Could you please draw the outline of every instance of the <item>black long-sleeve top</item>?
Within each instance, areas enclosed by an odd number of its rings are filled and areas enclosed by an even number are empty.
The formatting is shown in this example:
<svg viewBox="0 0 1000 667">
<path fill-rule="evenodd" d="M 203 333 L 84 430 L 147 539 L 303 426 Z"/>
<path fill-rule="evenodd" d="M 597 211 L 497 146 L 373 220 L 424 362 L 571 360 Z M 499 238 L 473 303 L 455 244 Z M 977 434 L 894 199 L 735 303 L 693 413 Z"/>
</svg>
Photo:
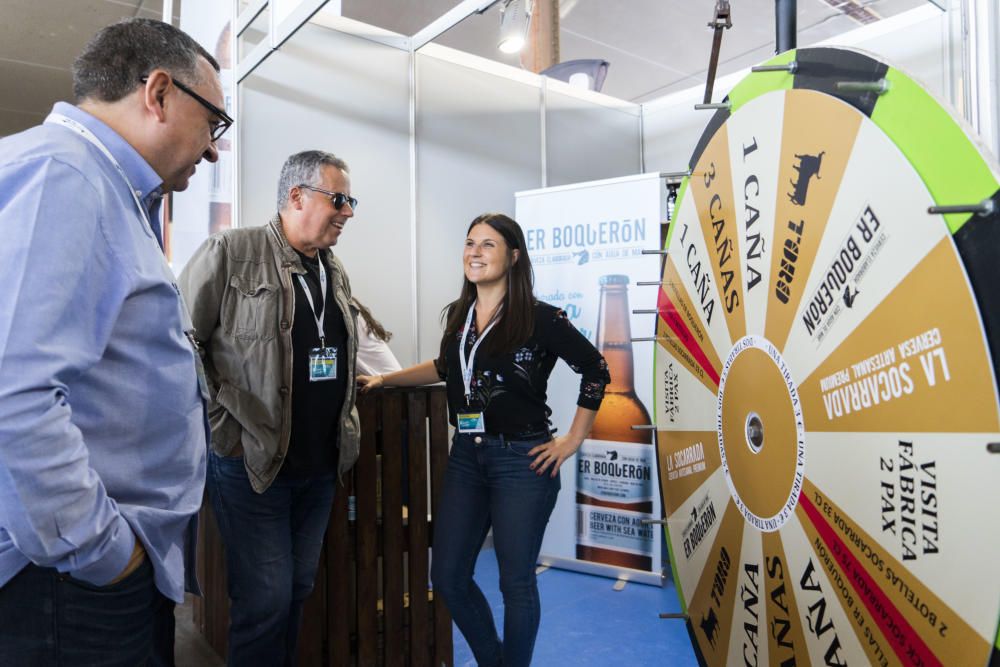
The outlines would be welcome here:
<svg viewBox="0 0 1000 667">
<path fill-rule="evenodd" d="M 292 329 L 292 386 L 291 433 L 287 455 L 279 474 L 294 477 L 306 477 L 337 472 L 339 424 L 337 420 L 347 392 L 347 333 L 344 318 L 334 299 L 332 279 L 328 281 L 325 303 L 324 336 L 326 345 L 338 349 L 336 380 L 309 382 L 309 352 L 321 344 L 313 309 L 308 302 L 299 280 L 294 278 L 295 305 Z M 323 261 L 328 277 L 331 269 L 320 253 L 311 258 L 297 251 L 306 271 L 304 278 L 316 308 L 320 309 L 324 302 L 320 284 L 319 262 Z"/>
<path fill-rule="evenodd" d="M 603 398 L 605 386 L 611 381 L 604 357 L 595 348 L 569 321 L 564 311 L 544 302 L 536 301 L 534 308 L 534 327 L 531 335 L 524 345 L 512 353 L 490 355 L 484 354 L 485 342 L 478 350 L 474 360 L 470 402 L 466 400 L 458 351 L 464 326 L 446 344 L 443 358 L 435 359 L 435 366 L 441 379 L 446 381 L 451 424 L 456 425 L 456 413 L 483 411 L 486 432 L 514 437 L 550 430 L 549 418 L 552 410 L 546 404 L 547 382 L 557 358 L 562 358 L 581 378 L 577 406 L 597 410 Z M 478 336 L 474 317 L 466 343 L 466 359 Z"/>
</svg>

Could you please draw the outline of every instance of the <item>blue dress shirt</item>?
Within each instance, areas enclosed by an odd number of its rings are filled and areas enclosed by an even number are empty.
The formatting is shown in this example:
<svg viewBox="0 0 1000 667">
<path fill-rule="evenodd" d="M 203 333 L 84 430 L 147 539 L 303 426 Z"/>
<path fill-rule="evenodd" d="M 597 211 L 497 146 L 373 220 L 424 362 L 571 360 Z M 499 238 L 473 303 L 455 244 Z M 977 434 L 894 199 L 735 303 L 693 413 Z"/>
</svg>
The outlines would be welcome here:
<svg viewBox="0 0 1000 667">
<path fill-rule="evenodd" d="M 193 554 L 195 519 L 202 500 L 208 434 L 203 395 L 199 390 L 196 353 L 184 332 L 191 326 L 172 274 L 151 229 L 145 224 L 124 178 L 100 150 L 69 128 L 48 123 L 0 140 L 0 304 L 0 587 L 30 562 L 59 570 L 96 585 L 107 584 L 124 569 L 138 537 L 154 567 L 156 585 L 165 596 L 182 603 L 185 584 L 185 563 Z M 132 146 L 101 121 L 72 105 L 60 103 L 52 109 L 88 128 L 109 149 L 155 222 L 163 181 Z"/>
</svg>

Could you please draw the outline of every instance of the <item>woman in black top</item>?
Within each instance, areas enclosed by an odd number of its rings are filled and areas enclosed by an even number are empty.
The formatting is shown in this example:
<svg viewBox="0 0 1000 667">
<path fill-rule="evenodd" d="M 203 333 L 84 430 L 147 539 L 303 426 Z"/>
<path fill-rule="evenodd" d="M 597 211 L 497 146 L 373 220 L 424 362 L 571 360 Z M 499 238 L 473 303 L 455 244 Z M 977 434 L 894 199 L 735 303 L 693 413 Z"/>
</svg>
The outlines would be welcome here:
<svg viewBox="0 0 1000 667">
<path fill-rule="evenodd" d="M 610 379 L 604 358 L 569 322 L 564 311 L 534 299 L 532 269 L 522 231 L 515 221 L 503 214 L 483 214 L 469 226 L 463 258 L 465 278 L 460 297 L 446 308 L 447 320 L 438 358 L 390 374 L 358 377 L 364 392 L 382 386 L 413 386 L 446 380 L 451 423 L 456 427 L 441 500 L 435 511 L 432 578 L 435 591 L 441 594 L 480 665 L 529 665 L 541 614 L 534 571 L 543 536 L 560 484 L 558 473 L 561 463 L 574 454 L 589 432 Z M 552 438 L 546 397 L 547 381 L 558 356 L 582 376 L 575 417 L 567 434 Z M 498 636 L 489 605 L 473 579 L 476 558 L 491 527 L 505 606 L 503 641 Z"/>
</svg>

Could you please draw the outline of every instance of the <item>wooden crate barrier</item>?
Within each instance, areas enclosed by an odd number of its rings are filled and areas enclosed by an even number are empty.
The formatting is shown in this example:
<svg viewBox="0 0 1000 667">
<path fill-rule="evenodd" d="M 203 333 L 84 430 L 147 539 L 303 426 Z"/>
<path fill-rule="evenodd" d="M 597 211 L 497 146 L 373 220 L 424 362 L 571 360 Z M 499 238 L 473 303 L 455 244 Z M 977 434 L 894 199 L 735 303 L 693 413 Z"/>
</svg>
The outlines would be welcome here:
<svg viewBox="0 0 1000 667">
<path fill-rule="evenodd" d="M 442 487 L 448 454 L 448 428 L 444 386 L 383 390 L 358 399 L 362 435 L 359 461 L 338 486 L 313 595 L 306 601 L 300 643 L 300 665 L 337 667 L 382 665 L 400 667 L 452 667 L 452 620 L 440 599 L 435 599 L 429 590 L 429 560 L 432 530 L 429 515 Z M 223 546 L 208 502 L 201 511 L 197 568 L 205 597 L 195 599 L 193 619 L 217 654 L 226 656 L 228 613 Z M 408 481 L 408 497 L 404 503 L 403 480 Z"/>
</svg>

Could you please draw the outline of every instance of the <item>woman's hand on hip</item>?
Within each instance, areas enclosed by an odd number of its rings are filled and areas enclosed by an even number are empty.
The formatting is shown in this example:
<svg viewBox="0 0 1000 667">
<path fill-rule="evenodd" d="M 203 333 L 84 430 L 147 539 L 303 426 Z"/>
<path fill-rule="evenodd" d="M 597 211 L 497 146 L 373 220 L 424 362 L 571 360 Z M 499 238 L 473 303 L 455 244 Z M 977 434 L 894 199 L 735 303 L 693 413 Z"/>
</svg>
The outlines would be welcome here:
<svg viewBox="0 0 1000 667">
<path fill-rule="evenodd" d="M 575 454 L 583 441 L 567 436 L 559 436 L 546 443 L 541 444 L 533 448 L 528 453 L 529 457 L 537 455 L 530 467 L 540 476 L 549 470 L 551 477 L 556 477 L 560 467 L 564 461 Z"/>
</svg>

